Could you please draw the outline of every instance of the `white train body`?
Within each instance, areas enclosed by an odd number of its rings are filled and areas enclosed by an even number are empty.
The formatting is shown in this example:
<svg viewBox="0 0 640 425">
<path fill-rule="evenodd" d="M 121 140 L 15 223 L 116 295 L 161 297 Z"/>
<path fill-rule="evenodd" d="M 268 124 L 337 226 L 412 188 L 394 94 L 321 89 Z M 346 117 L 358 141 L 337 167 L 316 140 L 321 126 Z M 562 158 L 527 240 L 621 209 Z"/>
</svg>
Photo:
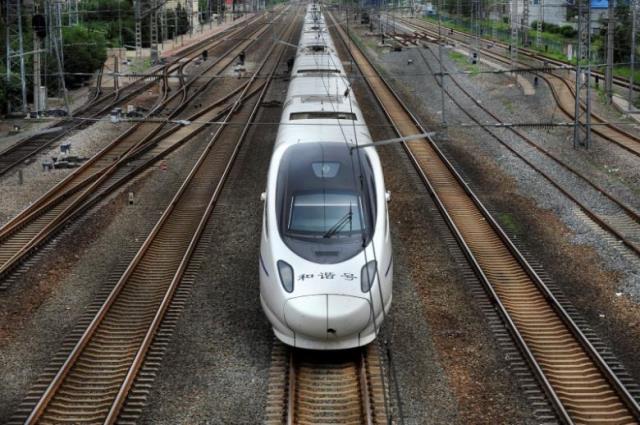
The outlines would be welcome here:
<svg viewBox="0 0 640 425">
<path fill-rule="evenodd" d="M 308 349 L 345 349 L 364 345 L 374 340 L 391 305 L 393 266 L 385 187 L 382 168 L 374 147 L 355 148 L 372 142 L 370 135 L 322 16 L 315 5 L 309 5 L 307 12 L 268 174 L 266 192 L 262 195 L 265 203 L 259 262 L 261 304 L 277 338 L 288 345 Z"/>
</svg>

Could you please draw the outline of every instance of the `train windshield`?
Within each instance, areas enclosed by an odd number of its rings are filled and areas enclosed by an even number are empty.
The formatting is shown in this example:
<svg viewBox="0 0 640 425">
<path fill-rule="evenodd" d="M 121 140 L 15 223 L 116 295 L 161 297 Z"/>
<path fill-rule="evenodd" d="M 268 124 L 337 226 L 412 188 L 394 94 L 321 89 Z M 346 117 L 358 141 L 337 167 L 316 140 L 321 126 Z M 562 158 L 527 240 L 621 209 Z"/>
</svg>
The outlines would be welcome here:
<svg viewBox="0 0 640 425">
<path fill-rule="evenodd" d="M 292 146 L 284 154 L 278 176 L 276 201 L 280 233 L 287 246 L 302 257 L 311 261 L 323 263 L 334 263 L 343 261 L 355 255 L 363 249 L 372 237 L 376 214 L 375 195 L 375 183 L 370 163 L 363 149 L 351 151 L 345 143 L 306 143 Z"/>
</svg>

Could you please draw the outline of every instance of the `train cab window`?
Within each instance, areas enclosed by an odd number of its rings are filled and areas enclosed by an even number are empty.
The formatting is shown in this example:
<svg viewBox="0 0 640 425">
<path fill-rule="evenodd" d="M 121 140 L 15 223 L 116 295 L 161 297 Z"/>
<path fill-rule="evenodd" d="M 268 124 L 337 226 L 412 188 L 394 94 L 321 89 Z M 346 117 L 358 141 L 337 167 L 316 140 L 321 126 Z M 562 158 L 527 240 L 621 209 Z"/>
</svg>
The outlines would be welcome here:
<svg viewBox="0 0 640 425">
<path fill-rule="evenodd" d="M 292 203 L 287 231 L 292 234 L 311 235 L 321 235 L 326 238 L 336 236 L 348 235 L 354 232 L 359 232 L 363 229 L 361 201 L 359 196 L 353 193 L 311 192 L 313 193 L 301 193 L 293 196 Z"/>
<path fill-rule="evenodd" d="M 276 191 L 276 211 L 279 232 L 286 245 L 300 256 L 309 260 L 326 264 L 344 261 L 360 252 L 372 238 L 376 214 L 375 193 L 375 180 L 372 169 L 364 151 L 359 149 L 352 150 L 344 143 L 305 143 L 292 146 L 285 151 L 279 168 Z M 333 255 L 325 255 L 329 251 Z"/>
<path fill-rule="evenodd" d="M 295 112 L 290 114 L 289 119 L 292 120 L 324 119 L 337 119 L 346 120 L 357 121 L 357 117 L 355 113 L 345 112 L 323 111 L 313 111 L 311 112 Z"/>
</svg>

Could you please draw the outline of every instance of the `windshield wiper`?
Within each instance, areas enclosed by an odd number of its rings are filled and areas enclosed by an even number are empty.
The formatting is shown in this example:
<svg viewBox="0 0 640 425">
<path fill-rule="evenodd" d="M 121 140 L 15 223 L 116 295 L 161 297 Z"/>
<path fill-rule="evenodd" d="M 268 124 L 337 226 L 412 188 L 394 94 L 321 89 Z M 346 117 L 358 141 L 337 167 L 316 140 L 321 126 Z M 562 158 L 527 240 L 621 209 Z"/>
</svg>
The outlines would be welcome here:
<svg viewBox="0 0 640 425">
<path fill-rule="evenodd" d="M 349 211 L 334 224 L 323 236 L 323 238 L 330 238 L 344 227 L 348 222 L 351 230 L 352 222 L 352 217 L 353 215 L 351 202 L 350 201 Z"/>
</svg>

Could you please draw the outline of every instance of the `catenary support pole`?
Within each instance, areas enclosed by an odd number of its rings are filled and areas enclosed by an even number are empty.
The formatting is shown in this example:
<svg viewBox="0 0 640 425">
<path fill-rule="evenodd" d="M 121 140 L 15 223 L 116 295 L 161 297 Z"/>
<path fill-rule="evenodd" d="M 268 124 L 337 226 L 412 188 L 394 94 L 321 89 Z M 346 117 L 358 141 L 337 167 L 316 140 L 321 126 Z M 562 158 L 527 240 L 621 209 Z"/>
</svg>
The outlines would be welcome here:
<svg viewBox="0 0 640 425">
<path fill-rule="evenodd" d="M 613 93 L 613 78 L 614 46 L 615 20 L 615 0 L 608 0 L 607 33 L 607 52 L 605 74 L 605 91 L 607 103 L 611 105 Z"/>
</svg>

